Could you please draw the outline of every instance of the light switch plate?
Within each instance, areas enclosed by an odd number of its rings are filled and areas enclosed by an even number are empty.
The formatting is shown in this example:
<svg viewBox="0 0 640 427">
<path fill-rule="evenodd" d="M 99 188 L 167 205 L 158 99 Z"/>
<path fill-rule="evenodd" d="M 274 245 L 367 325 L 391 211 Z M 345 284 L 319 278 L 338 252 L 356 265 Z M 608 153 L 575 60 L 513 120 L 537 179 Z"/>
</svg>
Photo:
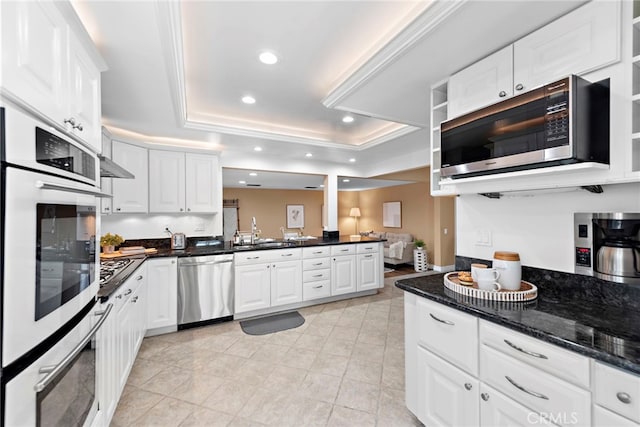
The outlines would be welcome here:
<svg viewBox="0 0 640 427">
<path fill-rule="evenodd" d="M 476 231 L 476 243 L 474 243 L 478 246 L 492 246 L 492 235 L 491 230 L 487 229 L 480 229 Z"/>
</svg>

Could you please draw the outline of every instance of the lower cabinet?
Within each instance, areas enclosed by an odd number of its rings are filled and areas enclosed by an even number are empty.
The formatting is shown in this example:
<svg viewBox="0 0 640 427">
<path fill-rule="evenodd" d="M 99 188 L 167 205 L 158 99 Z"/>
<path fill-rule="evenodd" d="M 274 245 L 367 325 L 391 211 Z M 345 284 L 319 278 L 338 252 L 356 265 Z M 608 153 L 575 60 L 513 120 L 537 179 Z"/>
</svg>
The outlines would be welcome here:
<svg viewBox="0 0 640 427">
<path fill-rule="evenodd" d="M 238 266 L 235 267 L 235 314 L 253 311 L 270 307 L 271 295 L 271 286 L 270 263 L 255 264 Z"/>
<path fill-rule="evenodd" d="M 147 265 L 148 282 L 149 292 L 146 318 L 147 324 L 147 330 L 146 335 L 150 336 L 177 330 L 177 258 L 172 257 L 170 258 L 156 258 L 145 261 Z"/>
<path fill-rule="evenodd" d="M 271 264 L 270 279 L 270 290 L 271 306 L 276 306 L 295 303 L 302 301 L 302 270 L 300 261 L 285 261 Z"/>
<path fill-rule="evenodd" d="M 480 387 L 480 425 L 485 426 L 511 426 L 515 427 L 524 426 L 537 425 L 554 426 L 559 425 L 547 418 L 542 418 L 540 414 L 525 407 L 517 403 L 503 394 L 481 382 Z"/>
<path fill-rule="evenodd" d="M 109 304 L 113 306 L 109 316 L 97 334 L 96 343 L 96 362 L 99 408 L 102 413 L 101 420 L 108 426 L 115 411 L 118 401 L 123 390 L 145 334 L 147 315 L 146 309 L 147 287 L 146 264 L 142 264 L 126 282 L 111 296 L 107 302 L 101 305 L 101 309 L 106 309 Z"/>
<path fill-rule="evenodd" d="M 357 291 L 361 291 L 380 288 L 381 273 L 380 262 L 380 258 L 378 253 L 368 253 L 366 254 L 361 254 L 357 255 Z"/>
<path fill-rule="evenodd" d="M 357 292 L 357 278 L 356 253 L 356 245 L 336 245 L 331 248 L 332 261 L 331 262 L 331 295 L 337 295 Z"/>
</svg>

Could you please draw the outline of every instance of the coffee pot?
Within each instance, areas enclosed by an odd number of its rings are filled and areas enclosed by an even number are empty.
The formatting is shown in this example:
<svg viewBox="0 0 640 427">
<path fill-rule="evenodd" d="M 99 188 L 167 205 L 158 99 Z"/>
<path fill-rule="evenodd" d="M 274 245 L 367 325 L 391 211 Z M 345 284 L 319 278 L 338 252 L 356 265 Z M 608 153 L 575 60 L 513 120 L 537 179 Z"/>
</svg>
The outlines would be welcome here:
<svg viewBox="0 0 640 427">
<path fill-rule="evenodd" d="M 606 243 L 598 249 L 597 259 L 598 271 L 603 274 L 626 277 L 640 277 L 640 244 L 635 244 L 632 242 L 614 242 L 612 243 Z"/>
</svg>

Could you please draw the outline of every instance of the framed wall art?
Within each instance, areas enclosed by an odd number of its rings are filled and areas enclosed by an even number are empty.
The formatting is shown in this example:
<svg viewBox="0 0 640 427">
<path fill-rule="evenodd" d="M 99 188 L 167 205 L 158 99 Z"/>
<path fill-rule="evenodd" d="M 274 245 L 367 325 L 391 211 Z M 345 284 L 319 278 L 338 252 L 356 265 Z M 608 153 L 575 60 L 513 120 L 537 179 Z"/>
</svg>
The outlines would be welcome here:
<svg viewBox="0 0 640 427">
<path fill-rule="evenodd" d="M 287 221 L 287 228 L 291 229 L 294 228 L 304 228 L 304 205 L 287 205 L 286 217 Z"/>
<path fill-rule="evenodd" d="M 388 227 L 401 228 L 401 202 L 384 202 L 383 205 L 383 226 Z"/>
</svg>

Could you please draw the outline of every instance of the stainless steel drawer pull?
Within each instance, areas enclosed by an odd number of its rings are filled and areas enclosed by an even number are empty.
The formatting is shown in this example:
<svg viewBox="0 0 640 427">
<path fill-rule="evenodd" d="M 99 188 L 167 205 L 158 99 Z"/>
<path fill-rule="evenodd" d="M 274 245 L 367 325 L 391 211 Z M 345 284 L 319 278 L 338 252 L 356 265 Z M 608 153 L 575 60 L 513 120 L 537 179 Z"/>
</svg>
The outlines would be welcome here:
<svg viewBox="0 0 640 427">
<path fill-rule="evenodd" d="M 449 325 L 455 325 L 455 323 L 447 320 L 444 320 L 440 319 L 432 314 L 433 313 L 429 313 L 430 316 L 435 320 L 442 323 Z"/>
<path fill-rule="evenodd" d="M 321 266 L 324 264 L 321 262 L 319 263 L 312 264 L 315 266 Z"/>
<path fill-rule="evenodd" d="M 366 258 L 370 258 L 374 256 L 372 255 L 368 254 L 370 255 L 365 255 L 364 257 Z"/>
<path fill-rule="evenodd" d="M 512 343 L 508 340 L 504 338 L 504 342 L 511 347 L 525 354 L 535 357 L 543 359 L 548 359 L 548 357 L 542 354 L 525 350 Z"/>
<path fill-rule="evenodd" d="M 341 252 L 347 252 L 350 250 L 348 249 L 341 249 Z"/>
<path fill-rule="evenodd" d="M 489 394 L 487 393 L 483 393 L 482 392 L 481 397 L 484 401 L 488 401 L 489 399 Z"/>
<path fill-rule="evenodd" d="M 631 397 L 628 393 L 624 392 L 618 392 L 616 395 L 617 397 L 622 403 L 629 404 L 631 403 Z"/>
<path fill-rule="evenodd" d="M 253 256 L 255 257 L 247 257 L 248 260 L 258 259 L 261 257 L 257 256 Z"/>
<path fill-rule="evenodd" d="M 472 388 L 472 384 L 468 383 L 465 383 L 464 386 L 466 390 L 471 390 Z"/>
<path fill-rule="evenodd" d="M 125 297 L 126 296 L 132 293 L 132 290 L 131 289 L 127 289 L 124 293 Z"/>
<path fill-rule="evenodd" d="M 538 398 L 546 400 L 549 400 L 549 398 L 543 394 L 531 391 L 521 386 L 514 381 L 508 376 L 504 376 L 513 386 L 526 393 Z"/>
<path fill-rule="evenodd" d="M 317 252 L 313 252 L 313 254 L 321 254 L 324 252 L 320 251 L 315 251 Z"/>
<path fill-rule="evenodd" d="M 314 286 L 313 289 L 319 289 L 323 287 L 325 285 L 317 285 L 319 286 Z"/>
<path fill-rule="evenodd" d="M 289 254 L 281 254 L 282 257 L 289 257 L 294 255 L 291 253 L 287 253 Z"/>
<path fill-rule="evenodd" d="M 311 277 L 323 277 L 323 275 L 321 274 L 317 274 L 319 275 L 314 275 Z"/>
<path fill-rule="evenodd" d="M 144 276 L 140 275 L 136 277 L 136 280 L 140 281 L 141 279 L 142 281 L 143 277 Z"/>
</svg>

